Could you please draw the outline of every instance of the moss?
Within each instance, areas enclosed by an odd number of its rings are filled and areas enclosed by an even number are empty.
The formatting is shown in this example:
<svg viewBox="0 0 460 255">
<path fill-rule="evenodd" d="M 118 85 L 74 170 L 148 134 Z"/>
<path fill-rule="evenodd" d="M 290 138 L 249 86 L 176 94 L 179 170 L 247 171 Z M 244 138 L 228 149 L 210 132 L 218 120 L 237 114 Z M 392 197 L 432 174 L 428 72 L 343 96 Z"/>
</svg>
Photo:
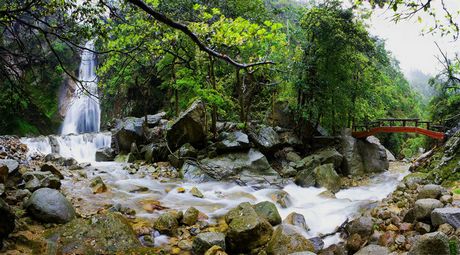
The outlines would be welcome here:
<svg viewBox="0 0 460 255">
<path fill-rule="evenodd" d="M 39 130 L 32 124 L 22 119 L 17 119 L 16 124 L 17 122 L 17 127 L 16 134 L 21 136 L 30 135 L 36 135 L 40 134 Z"/>
</svg>

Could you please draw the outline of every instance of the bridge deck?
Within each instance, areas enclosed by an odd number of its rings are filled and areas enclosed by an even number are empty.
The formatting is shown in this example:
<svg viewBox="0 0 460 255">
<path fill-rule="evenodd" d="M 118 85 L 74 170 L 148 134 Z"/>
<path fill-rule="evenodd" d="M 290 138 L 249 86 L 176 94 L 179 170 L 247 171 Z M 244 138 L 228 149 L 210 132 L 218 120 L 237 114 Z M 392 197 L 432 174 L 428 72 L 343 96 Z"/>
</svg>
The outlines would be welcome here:
<svg viewBox="0 0 460 255">
<path fill-rule="evenodd" d="M 435 139 L 442 140 L 444 139 L 445 135 L 443 132 L 439 132 L 421 128 L 417 127 L 397 126 L 382 126 L 380 127 L 375 127 L 365 131 L 356 131 L 352 133 L 352 136 L 356 138 L 363 138 L 374 135 L 380 133 L 416 133 L 428 136 Z"/>
</svg>

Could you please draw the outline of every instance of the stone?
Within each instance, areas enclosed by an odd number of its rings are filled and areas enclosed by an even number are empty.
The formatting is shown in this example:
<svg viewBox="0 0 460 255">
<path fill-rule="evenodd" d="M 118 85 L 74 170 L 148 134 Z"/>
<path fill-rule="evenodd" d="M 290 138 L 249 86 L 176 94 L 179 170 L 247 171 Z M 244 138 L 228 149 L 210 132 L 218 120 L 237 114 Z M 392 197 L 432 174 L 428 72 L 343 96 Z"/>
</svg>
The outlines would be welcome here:
<svg viewBox="0 0 460 255">
<path fill-rule="evenodd" d="M 372 244 L 364 247 L 354 254 L 357 255 L 388 255 L 390 254 L 390 250 L 386 247 Z"/>
<path fill-rule="evenodd" d="M 89 219 L 78 218 L 52 231 L 49 241 L 49 247 L 54 247 L 58 251 L 65 251 L 64 254 L 140 254 L 135 252 L 129 252 L 134 249 L 141 249 L 142 246 L 130 224 L 120 213 L 108 213 L 107 214 L 97 215 L 93 216 Z"/>
<path fill-rule="evenodd" d="M 227 254 L 224 250 L 224 249 L 219 246 L 215 245 L 213 246 L 208 250 L 206 252 L 204 255 L 227 255 Z"/>
<path fill-rule="evenodd" d="M 194 197 L 203 198 L 204 198 L 204 196 L 200 190 L 196 187 L 193 187 L 190 191 L 190 192 Z"/>
<path fill-rule="evenodd" d="M 159 113 L 152 115 L 147 115 L 147 119 L 146 123 L 149 128 L 152 128 L 160 124 L 161 120 L 166 116 L 166 112 L 159 112 Z"/>
<path fill-rule="evenodd" d="M 259 216 L 250 204 L 246 202 L 247 203 L 242 203 L 228 212 L 225 218 L 228 228 L 226 239 L 227 248 L 234 253 L 247 253 L 253 249 L 265 245 L 270 240 L 273 232 L 272 227 L 269 222 Z"/>
<path fill-rule="evenodd" d="M 312 242 L 299 233 L 297 231 L 293 226 L 286 224 L 281 224 L 275 230 L 272 237 L 268 243 L 265 251 L 269 255 L 282 255 L 291 253 L 296 252 L 309 251 L 313 252 L 315 250 Z"/>
<path fill-rule="evenodd" d="M 314 238 L 309 238 L 309 239 L 312 243 L 314 247 L 314 252 L 317 253 L 318 253 L 322 250 L 323 250 L 325 244 L 322 238 L 318 237 L 312 237 Z"/>
<path fill-rule="evenodd" d="M 353 253 L 359 250 L 363 244 L 364 242 L 360 235 L 355 233 L 349 236 L 346 241 L 346 246 L 347 250 Z"/>
<path fill-rule="evenodd" d="M 314 154 L 319 160 L 322 164 L 328 164 L 332 163 L 334 167 L 334 169 L 338 169 L 342 166 L 343 156 L 334 148 L 327 148 L 319 151 Z"/>
<path fill-rule="evenodd" d="M 366 138 L 366 140 L 358 140 L 359 153 L 360 153 L 364 166 L 365 171 L 368 173 L 375 173 L 382 172 L 388 170 L 389 166 L 389 162 L 387 158 L 386 148 L 382 146 L 378 138 L 374 137 L 375 136 L 371 136 Z"/>
<path fill-rule="evenodd" d="M 10 233 L 15 229 L 15 216 L 10 207 L 6 204 L 2 198 L 0 198 L 0 245 L 0 250 L 2 247 L 3 239 L 7 238 Z"/>
<path fill-rule="evenodd" d="M 314 172 L 313 169 L 304 169 L 300 171 L 299 171 L 296 176 L 295 178 L 295 182 L 298 186 L 305 187 L 310 187 L 315 186 L 316 182 L 316 177 Z"/>
<path fill-rule="evenodd" d="M 434 199 L 427 198 L 429 199 L 420 199 L 415 202 L 414 209 L 415 219 L 420 220 L 429 219 L 433 210 L 437 208 L 443 208 L 443 204 L 438 200 Z"/>
<path fill-rule="evenodd" d="M 100 176 L 96 176 L 98 177 L 93 178 L 90 183 L 90 186 L 92 190 L 93 194 L 95 194 L 102 193 L 107 191 L 107 187 Z"/>
<path fill-rule="evenodd" d="M 115 151 L 111 148 L 104 148 L 102 149 L 98 149 L 96 152 L 95 158 L 97 162 L 112 161 L 114 161 L 116 154 L 115 156 Z"/>
<path fill-rule="evenodd" d="M 40 170 L 43 172 L 50 172 L 54 175 L 58 177 L 60 179 L 64 179 L 64 177 L 60 171 L 52 164 L 47 163 L 42 165 Z"/>
<path fill-rule="evenodd" d="M 117 120 L 115 127 L 112 131 L 112 141 L 114 144 L 110 147 L 119 149 L 115 152 L 122 152 L 126 153 L 130 152 L 132 143 L 142 144 L 144 135 L 144 130 L 143 126 L 144 118 L 127 117 L 121 120 Z"/>
<path fill-rule="evenodd" d="M 11 173 L 19 169 L 19 165 L 18 161 L 11 159 L 0 159 L 0 166 L 3 165 L 4 165 L 8 168 L 8 172 Z"/>
<path fill-rule="evenodd" d="M 291 212 L 283 221 L 283 224 L 289 224 L 300 228 L 306 231 L 309 231 L 310 229 L 307 224 L 303 215 L 295 212 Z"/>
<path fill-rule="evenodd" d="M 172 213 L 162 213 L 154 222 L 154 228 L 163 234 L 172 235 L 175 233 L 179 225 L 178 220 Z"/>
<path fill-rule="evenodd" d="M 291 162 L 297 162 L 303 159 L 296 153 L 297 152 L 291 151 L 286 154 L 286 160 L 290 161 Z"/>
<path fill-rule="evenodd" d="M 205 233 L 201 233 L 197 235 L 193 241 L 192 247 L 192 251 L 196 254 L 203 254 L 207 251 L 212 247 L 214 246 L 218 246 L 225 250 L 226 246 L 225 239 L 225 234 L 216 232 L 207 232 Z"/>
<path fill-rule="evenodd" d="M 58 189 L 61 187 L 61 183 L 59 178 L 51 173 L 52 172 L 42 172 L 34 171 L 32 172 L 26 172 L 23 176 L 24 181 L 26 182 L 25 184 L 25 188 L 32 192 L 40 188 L 47 188 Z"/>
<path fill-rule="evenodd" d="M 455 229 L 449 224 L 446 223 L 439 225 L 438 230 L 436 231 L 441 232 L 447 235 L 448 236 L 449 236 L 455 232 Z"/>
<path fill-rule="evenodd" d="M 360 235 L 363 237 L 368 237 L 372 234 L 373 230 L 373 222 L 371 217 L 363 217 L 365 216 L 355 219 L 348 224 L 347 223 L 346 229 L 349 234 L 355 234 L 355 233 Z"/>
<path fill-rule="evenodd" d="M 341 135 L 341 153 L 343 156 L 344 167 L 345 173 L 354 176 L 361 175 L 366 172 L 363 161 L 360 154 L 358 144 L 358 140 L 351 136 L 351 129 L 344 129 Z"/>
<path fill-rule="evenodd" d="M 458 228 L 460 228 L 460 208 L 448 207 L 444 207 L 446 208 L 438 208 L 434 209 L 431 213 L 431 221 L 434 227 L 437 227 L 442 224 L 446 223 L 452 226 L 457 229 Z"/>
<path fill-rule="evenodd" d="M 275 130 L 272 127 L 266 126 L 259 128 L 259 130 L 254 130 L 249 133 L 251 139 L 258 149 L 265 153 L 270 153 L 268 154 L 274 153 L 274 152 L 282 147 L 282 144 L 279 136 Z"/>
<path fill-rule="evenodd" d="M 449 240 L 447 236 L 443 233 L 436 232 L 425 234 L 419 237 L 412 246 L 407 255 L 430 255 L 434 254 L 439 255 L 450 255 Z"/>
<path fill-rule="evenodd" d="M 273 226 L 275 226 L 281 223 L 281 217 L 275 205 L 275 204 L 272 203 L 268 201 L 265 201 L 258 203 L 253 206 L 254 209 L 259 216 L 265 219 Z"/>
<path fill-rule="evenodd" d="M 248 135 L 240 131 L 236 131 L 229 133 L 225 132 L 221 133 L 220 137 L 222 140 L 216 143 L 216 148 L 219 153 L 231 152 L 244 150 L 250 148 L 250 145 Z"/>
<path fill-rule="evenodd" d="M 439 200 L 444 204 L 448 204 L 453 202 L 453 197 L 450 195 L 442 195 Z"/>
<path fill-rule="evenodd" d="M 316 178 L 316 182 L 320 187 L 324 187 L 331 191 L 331 192 L 335 193 L 339 191 L 341 187 L 341 179 L 334 169 L 334 165 L 331 163 L 323 165 L 322 165 L 315 168 L 314 171 Z"/>
<path fill-rule="evenodd" d="M 5 165 L 0 165 L 0 184 L 5 184 L 8 177 L 9 171 L 8 167 Z"/>
<path fill-rule="evenodd" d="M 186 225 L 191 226 L 195 224 L 197 222 L 200 211 L 193 207 L 189 207 L 185 212 L 183 216 L 182 222 Z"/>
<path fill-rule="evenodd" d="M 181 147 L 184 144 L 189 143 L 195 147 L 199 148 L 203 146 L 205 142 L 207 134 L 205 129 L 206 113 L 205 107 L 202 101 L 197 100 L 185 111 L 178 117 L 167 131 L 166 138 L 168 144 L 171 150 L 174 151 Z"/>
<path fill-rule="evenodd" d="M 273 106 L 273 107 L 272 111 L 270 111 L 267 117 L 267 121 L 273 125 L 273 126 L 277 126 L 285 128 L 293 128 L 296 124 L 293 111 L 289 108 L 290 104 L 288 101 L 276 101 Z"/>
<path fill-rule="evenodd" d="M 441 186 L 432 184 L 428 184 L 421 187 L 418 194 L 417 199 L 421 199 L 428 198 L 436 199 L 440 198 L 442 191 L 443 190 Z"/>
<path fill-rule="evenodd" d="M 403 221 L 403 222 L 412 223 L 416 220 L 415 217 L 415 212 L 414 208 L 412 208 L 408 210 L 404 216 Z"/>
<path fill-rule="evenodd" d="M 154 237 L 152 235 L 148 234 L 149 235 L 143 235 L 139 237 L 139 240 L 143 246 L 150 247 L 154 247 L 155 245 Z"/>
<path fill-rule="evenodd" d="M 288 208 L 292 203 L 289 195 L 290 194 L 283 190 L 277 190 L 270 194 L 271 199 L 277 204 L 283 208 Z"/>
<path fill-rule="evenodd" d="M 429 233 L 431 230 L 431 226 L 428 224 L 421 222 L 417 222 L 415 226 L 415 230 L 421 234 Z"/>
<path fill-rule="evenodd" d="M 67 199 L 67 198 L 58 191 L 54 189 L 46 188 L 40 188 L 32 193 L 30 197 L 26 202 L 24 206 L 26 209 L 33 217 L 42 222 L 49 223 L 66 223 L 72 220 L 75 216 L 75 211 L 71 203 Z"/>
</svg>

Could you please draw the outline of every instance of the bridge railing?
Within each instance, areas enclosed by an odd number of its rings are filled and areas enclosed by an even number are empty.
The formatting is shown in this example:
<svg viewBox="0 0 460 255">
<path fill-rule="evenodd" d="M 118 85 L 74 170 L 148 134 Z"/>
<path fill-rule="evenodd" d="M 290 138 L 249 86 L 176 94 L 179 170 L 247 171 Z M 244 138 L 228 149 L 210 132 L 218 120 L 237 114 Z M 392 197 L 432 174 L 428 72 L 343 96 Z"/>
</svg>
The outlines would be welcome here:
<svg viewBox="0 0 460 255">
<path fill-rule="evenodd" d="M 421 121 L 420 119 L 416 118 L 398 119 L 400 118 L 389 118 L 385 119 L 378 119 L 375 121 L 369 121 L 362 125 L 354 125 L 352 129 L 356 132 L 357 131 L 368 131 L 373 128 L 384 127 L 415 127 L 424 128 L 428 130 L 443 132 L 445 131 L 445 127 L 443 125 L 435 124 L 429 121 Z"/>
</svg>

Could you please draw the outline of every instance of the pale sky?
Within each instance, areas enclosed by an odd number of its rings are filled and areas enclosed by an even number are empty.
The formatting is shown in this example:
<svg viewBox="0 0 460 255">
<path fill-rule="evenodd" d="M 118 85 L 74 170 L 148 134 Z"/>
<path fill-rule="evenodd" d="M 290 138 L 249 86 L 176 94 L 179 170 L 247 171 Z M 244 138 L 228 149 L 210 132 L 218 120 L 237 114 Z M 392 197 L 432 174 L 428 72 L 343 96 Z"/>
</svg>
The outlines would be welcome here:
<svg viewBox="0 0 460 255">
<path fill-rule="evenodd" d="M 434 55 L 440 55 L 434 41 L 437 41 L 443 51 L 447 51 L 450 56 L 454 56 L 454 52 L 460 52 L 460 40 L 455 42 L 453 41 L 452 37 L 442 37 L 438 34 L 421 35 L 422 30 L 429 25 L 432 19 L 424 13 L 418 15 L 409 20 L 404 20 L 397 23 L 391 20 L 393 12 L 389 10 L 376 9 L 373 14 L 370 23 L 369 31 L 373 34 L 378 36 L 386 40 L 386 46 L 400 62 L 400 65 L 406 75 L 412 70 L 418 69 L 425 73 L 433 75 L 439 71 L 440 65 Z M 451 6 L 454 10 L 458 10 L 460 6 L 459 2 L 448 0 Z M 422 19 L 422 23 L 417 22 L 419 15 Z M 441 1 L 433 1 L 436 3 Z"/>
</svg>

